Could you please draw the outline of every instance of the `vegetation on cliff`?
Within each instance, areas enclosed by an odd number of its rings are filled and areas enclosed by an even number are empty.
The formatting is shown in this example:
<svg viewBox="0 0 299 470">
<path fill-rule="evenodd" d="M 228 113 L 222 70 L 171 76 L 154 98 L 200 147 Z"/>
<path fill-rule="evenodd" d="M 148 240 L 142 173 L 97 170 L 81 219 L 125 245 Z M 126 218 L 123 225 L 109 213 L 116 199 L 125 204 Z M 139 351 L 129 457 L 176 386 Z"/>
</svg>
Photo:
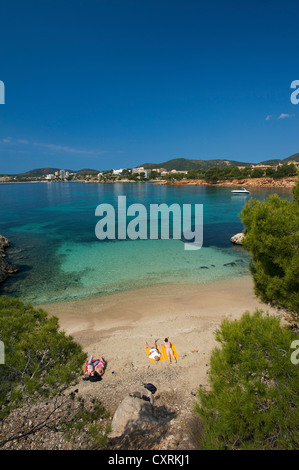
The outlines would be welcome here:
<svg viewBox="0 0 299 470">
<path fill-rule="evenodd" d="M 276 178 L 280 178 L 292 176 L 297 176 L 297 167 L 293 164 L 284 164 L 277 167 L 270 167 L 265 169 L 256 167 L 257 168 L 252 168 L 248 166 L 244 168 L 238 168 L 238 166 L 231 166 L 223 168 L 215 167 L 210 168 L 206 171 L 200 170 L 190 170 L 187 175 L 187 179 L 203 179 L 209 182 L 223 181 L 228 180 L 236 179 L 259 178 L 267 177 Z"/>
<path fill-rule="evenodd" d="M 249 167 L 256 164 L 245 162 L 226 159 L 214 159 L 208 160 L 198 159 L 176 158 L 160 163 L 146 163 L 139 165 L 147 169 L 163 168 L 169 171 L 176 169 L 177 171 L 181 171 L 198 170 L 205 171 L 213 167 L 213 168 L 226 169 L 226 168 L 242 166 Z M 283 159 L 275 159 L 266 161 L 259 163 L 265 165 L 272 165 L 274 166 L 279 164 L 283 165 L 294 161 L 299 163 L 299 154 L 297 153 Z"/>
<path fill-rule="evenodd" d="M 1 296 L 0 301 L 0 339 L 4 348 L 4 363 L 0 365 L 0 447 L 19 445 L 22 440 L 28 440 L 29 436 L 47 429 L 47 434 L 60 432 L 64 438 L 74 439 L 79 430 L 85 430 L 85 446 L 104 444 L 106 435 L 105 430 L 99 425 L 95 427 L 95 422 L 106 416 L 106 412 L 98 401 L 88 403 L 80 398 L 75 392 L 69 393 L 69 387 L 75 384 L 82 369 L 86 356 L 79 345 L 72 338 L 59 329 L 58 319 L 54 317 L 48 318 L 46 312 L 40 309 L 35 309 L 30 305 L 26 305 L 19 300 Z"/>
<path fill-rule="evenodd" d="M 244 231 L 245 235 L 244 246 L 250 250 L 252 256 L 251 271 L 253 277 L 255 292 L 263 302 L 287 310 L 295 319 L 299 320 L 299 196 L 299 180 L 294 190 L 294 201 L 282 200 L 275 194 L 270 196 L 263 202 L 253 199 L 249 200 L 245 205 L 241 213 L 241 217 L 245 227 Z"/>
</svg>

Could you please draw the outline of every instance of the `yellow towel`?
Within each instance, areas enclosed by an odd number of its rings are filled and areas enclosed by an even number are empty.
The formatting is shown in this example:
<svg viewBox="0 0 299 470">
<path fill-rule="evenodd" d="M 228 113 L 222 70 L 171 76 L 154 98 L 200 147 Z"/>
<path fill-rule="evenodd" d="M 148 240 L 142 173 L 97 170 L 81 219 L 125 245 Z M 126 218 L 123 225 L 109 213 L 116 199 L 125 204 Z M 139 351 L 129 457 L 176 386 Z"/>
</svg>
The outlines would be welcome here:
<svg viewBox="0 0 299 470">
<path fill-rule="evenodd" d="M 160 349 L 159 348 L 158 346 L 157 348 L 158 350 L 161 355 L 159 361 L 157 361 L 153 359 L 149 358 L 149 361 L 153 363 L 163 361 L 165 358 L 162 353 Z M 147 348 L 147 347 L 145 348 L 146 352 L 146 353 L 148 356 L 149 357 L 150 351 L 150 349 L 155 347 L 154 345 Z"/>
<path fill-rule="evenodd" d="M 150 362 L 154 363 L 156 362 L 160 362 L 164 360 L 168 360 L 167 354 L 166 353 L 166 349 L 164 345 L 162 343 L 159 349 L 159 347 L 156 347 L 161 355 L 159 361 L 155 361 L 154 359 L 149 358 Z M 172 349 L 174 353 L 175 358 L 178 359 L 178 355 L 174 344 L 172 342 Z M 150 352 L 150 348 L 155 347 L 154 345 L 147 348 L 145 348 L 147 354 L 149 357 Z"/>
</svg>

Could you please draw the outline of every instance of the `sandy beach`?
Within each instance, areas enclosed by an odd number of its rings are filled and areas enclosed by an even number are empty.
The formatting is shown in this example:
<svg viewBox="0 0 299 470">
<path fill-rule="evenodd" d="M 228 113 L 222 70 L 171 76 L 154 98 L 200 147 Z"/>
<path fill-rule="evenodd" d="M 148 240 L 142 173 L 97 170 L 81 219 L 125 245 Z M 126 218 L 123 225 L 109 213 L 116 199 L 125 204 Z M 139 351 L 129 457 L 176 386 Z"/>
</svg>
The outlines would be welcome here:
<svg viewBox="0 0 299 470">
<path fill-rule="evenodd" d="M 254 294 L 251 276 L 244 276 L 239 278 L 219 281 L 200 285 L 196 284 L 161 285 L 123 292 L 106 296 L 40 306 L 50 314 L 58 317 L 62 329 L 73 336 L 80 343 L 88 354 L 97 357 L 102 354 L 108 361 L 108 366 L 102 381 L 96 384 L 82 381 L 79 385 L 80 392 L 98 396 L 113 415 L 119 403 L 131 392 L 139 388 L 142 382 L 153 382 L 157 387 L 160 395 L 159 403 L 177 412 L 177 429 L 185 430 L 183 421 L 192 415 L 196 392 L 200 386 L 208 386 L 209 359 L 211 352 L 217 345 L 214 336 L 214 332 L 224 318 L 237 319 L 247 310 L 252 311 L 259 307 L 272 311 L 266 306 L 261 304 Z M 166 360 L 156 363 L 150 363 L 145 351 L 145 340 L 150 344 L 157 338 L 159 346 L 166 336 L 175 344 L 179 356 L 177 364 L 169 364 Z M 180 440 L 189 438 L 181 435 Z M 171 447 L 168 441 L 166 447 Z"/>
<path fill-rule="evenodd" d="M 213 333 L 223 318 L 239 318 L 244 311 L 260 307 L 270 309 L 266 306 L 261 304 L 254 294 L 251 276 L 243 276 L 238 278 L 209 282 L 202 284 L 161 284 L 148 287 L 125 291 L 110 295 L 89 297 L 85 299 L 38 305 L 50 314 L 58 317 L 61 328 L 80 342 L 88 354 L 107 356 L 112 363 L 115 359 L 124 364 L 131 361 L 138 366 L 147 365 L 146 356 L 144 356 L 144 343 L 159 338 L 162 342 L 166 336 L 170 337 L 175 344 L 181 356 L 189 353 L 192 348 L 207 353 L 215 344 L 213 337 Z"/>
</svg>

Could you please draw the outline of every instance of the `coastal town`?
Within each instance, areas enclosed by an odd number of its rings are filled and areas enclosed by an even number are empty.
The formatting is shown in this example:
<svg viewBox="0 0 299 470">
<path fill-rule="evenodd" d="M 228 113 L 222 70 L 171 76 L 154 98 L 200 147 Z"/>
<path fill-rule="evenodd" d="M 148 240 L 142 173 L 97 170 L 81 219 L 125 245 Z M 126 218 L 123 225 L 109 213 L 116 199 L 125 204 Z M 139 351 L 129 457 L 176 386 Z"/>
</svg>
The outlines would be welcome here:
<svg viewBox="0 0 299 470">
<path fill-rule="evenodd" d="M 85 169 L 74 171 L 63 169 L 57 169 L 47 172 L 48 169 L 43 169 L 33 170 L 26 173 L 11 175 L 0 175 L 0 183 L 13 182 L 84 182 L 88 183 L 139 182 L 149 182 L 159 184 L 215 184 L 225 182 L 226 184 L 239 182 L 242 184 L 250 182 L 250 185 L 256 185 L 262 179 L 264 184 L 271 182 L 278 182 L 282 179 L 287 182 L 289 179 L 293 187 L 293 179 L 297 176 L 299 169 L 299 159 L 296 153 L 294 161 L 290 158 L 275 164 L 266 163 L 254 164 L 234 165 L 228 160 L 221 160 L 221 165 L 215 166 L 211 166 L 207 169 L 202 168 L 194 169 L 182 169 L 158 167 L 147 168 L 150 164 L 133 168 L 119 168 L 100 171 L 92 169 Z"/>
</svg>

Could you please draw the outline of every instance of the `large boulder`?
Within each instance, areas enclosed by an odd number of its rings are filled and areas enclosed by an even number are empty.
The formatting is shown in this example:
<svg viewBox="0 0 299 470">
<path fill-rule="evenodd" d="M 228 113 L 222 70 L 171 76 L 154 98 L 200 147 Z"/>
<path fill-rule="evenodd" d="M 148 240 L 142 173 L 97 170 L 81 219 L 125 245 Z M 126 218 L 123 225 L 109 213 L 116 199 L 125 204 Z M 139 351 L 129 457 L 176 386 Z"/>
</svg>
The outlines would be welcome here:
<svg viewBox="0 0 299 470">
<path fill-rule="evenodd" d="M 112 431 L 111 438 L 115 438 L 131 432 L 138 431 L 148 430 L 158 422 L 154 415 L 154 406 L 149 402 L 139 398 L 128 396 L 121 402 L 115 413 L 112 422 Z"/>
<path fill-rule="evenodd" d="M 230 238 L 230 241 L 235 244 L 239 245 L 243 245 L 244 240 L 245 236 L 244 233 L 239 233 L 235 235 Z"/>
<path fill-rule="evenodd" d="M 10 244 L 10 243 L 8 239 L 1 235 L 0 236 L 0 252 L 2 252 L 11 245 Z"/>
<path fill-rule="evenodd" d="M 11 263 L 6 259 L 5 251 L 10 245 L 10 243 L 8 239 L 1 235 L 0 236 L 0 283 L 5 281 L 11 274 L 18 272 L 18 268 Z"/>
</svg>

